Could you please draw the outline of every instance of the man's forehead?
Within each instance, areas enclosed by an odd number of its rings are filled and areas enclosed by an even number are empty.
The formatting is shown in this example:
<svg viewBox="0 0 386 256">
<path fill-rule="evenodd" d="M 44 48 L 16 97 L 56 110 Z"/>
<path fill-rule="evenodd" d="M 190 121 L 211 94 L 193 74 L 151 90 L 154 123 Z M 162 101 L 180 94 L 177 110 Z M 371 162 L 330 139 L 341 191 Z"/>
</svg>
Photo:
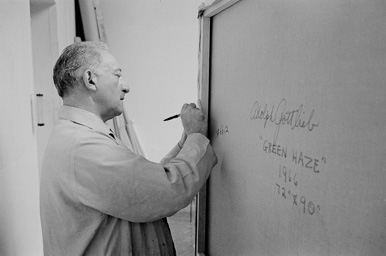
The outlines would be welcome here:
<svg viewBox="0 0 386 256">
<path fill-rule="evenodd" d="M 121 69 L 119 64 L 116 59 L 110 52 L 106 51 L 101 51 L 101 55 L 103 60 L 101 64 L 101 65 L 105 65 L 109 67 L 111 69 L 115 71 L 117 71 L 121 72 Z"/>
</svg>

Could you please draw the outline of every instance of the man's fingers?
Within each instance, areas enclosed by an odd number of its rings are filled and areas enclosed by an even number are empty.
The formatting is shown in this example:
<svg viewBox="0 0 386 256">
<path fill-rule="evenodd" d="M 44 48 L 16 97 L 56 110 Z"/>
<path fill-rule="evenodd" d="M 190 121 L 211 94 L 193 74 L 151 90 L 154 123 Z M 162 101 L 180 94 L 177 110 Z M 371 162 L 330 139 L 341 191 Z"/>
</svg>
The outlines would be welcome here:
<svg viewBox="0 0 386 256">
<path fill-rule="evenodd" d="M 190 105 L 186 103 L 182 106 L 182 110 L 184 110 Z"/>
<path fill-rule="evenodd" d="M 182 107 L 183 110 L 189 107 L 194 108 L 196 108 L 196 104 L 194 103 L 189 103 L 191 104 L 185 103 Z"/>
</svg>

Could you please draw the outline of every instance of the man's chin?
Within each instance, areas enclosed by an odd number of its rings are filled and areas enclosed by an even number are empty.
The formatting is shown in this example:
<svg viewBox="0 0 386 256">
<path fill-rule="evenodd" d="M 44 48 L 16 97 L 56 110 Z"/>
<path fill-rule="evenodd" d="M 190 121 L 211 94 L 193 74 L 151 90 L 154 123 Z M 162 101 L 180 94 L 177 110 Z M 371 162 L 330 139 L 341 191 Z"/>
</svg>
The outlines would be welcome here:
<svg viewBox="0 0 386 256">
<path fill-rule="evenodd" d="M 121 105 L 121 107 L 116 110 L 115 115 L 115 116 L 119 116 L 120 115 L 123 113 L 123 105 Z"/>
<path fill-rule="evenodd" d="M 123 108 L 118 108 L 120 109 L 115 109 L 115 110 L 110 112 L 108 116 L 105 120 L 104 122 L 105 122 L 114 118 L 115 117 L 116 117 L 122 114 L 123 112 Z"/>
</svg>

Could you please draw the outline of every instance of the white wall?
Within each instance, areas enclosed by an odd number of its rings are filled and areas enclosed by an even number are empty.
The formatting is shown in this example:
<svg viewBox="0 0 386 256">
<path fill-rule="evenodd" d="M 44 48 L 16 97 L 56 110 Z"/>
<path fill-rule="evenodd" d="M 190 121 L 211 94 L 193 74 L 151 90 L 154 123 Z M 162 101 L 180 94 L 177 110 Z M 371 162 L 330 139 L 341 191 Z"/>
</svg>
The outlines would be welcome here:
<svg viewBox="0 0 386 256">
<path fill-rule="evenodd" d="M 182 133 L 182 127 L 180 119 L 167 122 L 163 122 L 164 118 L 179 113 L 184 102 L 197 102 L 197 81 L 198 61 L 197 63 L 199 37 L 197 16 L 198 4 L 197 0 L 113 0 L 100 0 L 100 7 L 103 14 L 108 43 L 111 51 L 116 57 L 123 69 L 124 80 L 129 84 L 131 91 L 126 95 L 125 106 L 134 125 L 139 139 L 143 146 L 148 159 L 158 162 L 178 141 Z"/>
<path fill-rule="evenodd" d="M 75 34 L 74 11 L 73 1 L 63 0 L 31 0 L 31 9 L 29 0 L 0 0 L 0 72 L 1 82 L 0 105 L 1 109 L 0 114 L 0 256 L 26 256 L 43 255 L 43 247 L 41 231 L 39 204 L 39 191 L 38 148 L 43 148 L 38 144 L 42 143 L 38 135 L 39 131 L 34 118 L 35 114 L 31 99 L 44 86 L 53 88 L 52 77 L 51 62 L 58 57 L 61 50 L 65 46 L 72 42 Z M 49 109 L 45 109 L 45 113 L 51 113 L 51 118 L 45 118 L 45 122 L 51 122 L 50 127 L 54 121 L 52 104 Z M 34 86 L 34 77 L 38 78 L 39 88 Z M 52 96 L 47 96 L 47 100 L 53 100 Z M 49 23 L 49 26 L 40 26 L 44 23 Z M 32 41 L 31 32 L 35 33 Z M 40 24 L 33 23 L 40 20 Z M 44 46 L 46 51 L 41 51 Z M 30 26 L 34 26 L 33 31 Z M 51 131 L 46 131 L 48 135 Z"/>
<path fill-rule="evenodd" d="M 30 30 L 30 12 L 28 0 L 10 1 L 1 0 L 0 5 L 0 72 L 1 82 L 0 105 L 1 109 L 0 128 L 0 255 L 42 255 L 42 244 L 38 200 L 38 168 L 36 135 L 32 128 L 30 97 L 33 92 L 32 54 Z"/>
<path fill-rule="evenodd" d="M 75 32 L 75 9 L 73 1 L 63 0 L 33 0 L 31 4 L 31 26 L 32 42 L 33 60 L 34 82 L 35 93 L 43 94 L 43 99 L 42 101 L 44 109 L 40 115 L 42 116 L 41 121 L 44 121 L 44 126 L 37 127 L 38 153 L 39 166 L 40 168 L 44 151 L 48 141 L 49 136 L 57 119 L 57 114 L 62 103 L 61 99 L 58 95 L 57 91 L 53 84 L 52 73 L 53 68 L 60 53 L 65 47 L 74 42 Z"/>
</svg>

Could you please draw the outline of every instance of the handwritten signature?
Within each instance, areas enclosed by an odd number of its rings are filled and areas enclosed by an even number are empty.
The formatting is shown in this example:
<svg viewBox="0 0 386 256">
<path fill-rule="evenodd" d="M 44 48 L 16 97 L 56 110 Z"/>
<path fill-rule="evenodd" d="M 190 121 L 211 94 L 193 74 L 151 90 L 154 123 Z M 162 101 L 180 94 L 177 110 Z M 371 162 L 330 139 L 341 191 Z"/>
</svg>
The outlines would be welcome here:
<svg viewBox="0 0 386 256">
<path fill-rule="evenodd" d="M 314 128 L 319 126 L 319 122 L 313 121 L 315 110 L 313 109 L 307 117 L 305 110 L 303 112 L 303 104 L 300 104 L 298 108 L 289 110 L 287 110 L 287 101 L 283 98 L 276 107 L 274 104 L 270 109 L 268 104 L 264 104 L 264 106 L 257 101 L 255 101 L 251 108 L 250 117 L 251 120 L 264 120 L 264 129 L 266 126 L 268 121 L 276 125 L 273 142 L 275 143 L 277 140 L 281 126 L 289 126 L 293 130 L 297 128 L 302 128 L 306 129 L 311 132 Z"/>
</svg>

